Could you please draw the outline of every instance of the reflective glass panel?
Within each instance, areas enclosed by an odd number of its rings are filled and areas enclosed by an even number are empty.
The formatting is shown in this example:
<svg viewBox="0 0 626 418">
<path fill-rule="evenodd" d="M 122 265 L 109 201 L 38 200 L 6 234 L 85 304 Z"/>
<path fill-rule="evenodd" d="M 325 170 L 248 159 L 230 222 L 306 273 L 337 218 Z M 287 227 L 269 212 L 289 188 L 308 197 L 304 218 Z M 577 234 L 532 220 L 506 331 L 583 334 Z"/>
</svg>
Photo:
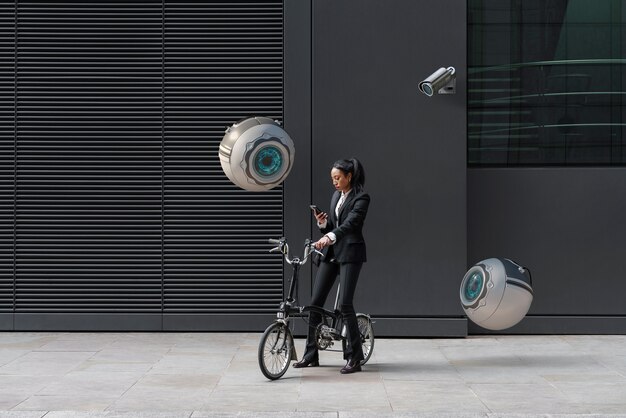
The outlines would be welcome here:
<svg viewBox="0 0 626 418">
<path fill-rule="evenodd" d="M 622 165 L 626 163 L 624 132 L 626 125 L 626 0 L 468 0 L 468 165 L 473 166 L 529 166 Z"/>
</svg>

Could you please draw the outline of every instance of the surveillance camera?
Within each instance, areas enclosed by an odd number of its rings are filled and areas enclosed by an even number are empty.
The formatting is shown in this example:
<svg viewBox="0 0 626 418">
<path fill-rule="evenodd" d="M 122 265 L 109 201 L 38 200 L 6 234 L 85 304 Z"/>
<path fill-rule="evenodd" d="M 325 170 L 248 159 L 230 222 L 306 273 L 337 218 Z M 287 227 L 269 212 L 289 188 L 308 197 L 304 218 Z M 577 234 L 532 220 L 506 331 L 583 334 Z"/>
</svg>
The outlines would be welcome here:
<svg viewBox="0 0 626 418">
<path fill-rule="evenodd" d="M 454 67 L 449 67 L 447 68 L 441 67 L 427 78 L 419 83 L 419 90 L 423 93 L 430 97 L 436 92 L 439 94 L 454 94 L 456 85 L 455 80 L 456 80 L 455 69 Z"/>
</svg>

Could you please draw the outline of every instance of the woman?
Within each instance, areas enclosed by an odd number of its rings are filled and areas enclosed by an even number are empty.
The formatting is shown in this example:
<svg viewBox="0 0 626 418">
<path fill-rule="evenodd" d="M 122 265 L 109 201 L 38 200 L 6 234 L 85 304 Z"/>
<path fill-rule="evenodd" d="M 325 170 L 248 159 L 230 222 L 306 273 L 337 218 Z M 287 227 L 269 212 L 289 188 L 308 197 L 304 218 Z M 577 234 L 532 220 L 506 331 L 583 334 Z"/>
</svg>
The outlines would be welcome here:
<svg viewBox="0 0 626 418">
<path fill-rule="evenodd" d="M 338 274 L 340 275 L 341 294 L 339 301 L 339 307 L 347 328 L 347 344 L 345 345 L 344 358 L 347 362 L 340 372 L 346 374 L 362 371 L 360 362 L 364 359 L 355 311 L 353 305 L 353 298 L 362 264 L 366 261 L 366 248 L 362 232 L 363 225 L 368 209 L 370 198 L 363 190 L 365 179 L 363 168 L 357 159 L 353 158 L 349 160 L 340 160 L 334 163 L 331 172 L 331 179 L 336 190 L 331 200 L 331 215 L 324 212 L 314 213 L 319 227 L 324 236 L 314 244 L 316 248 L 324 253 L 317 272 L 311 304 L 318 306 L 323 306 Z M 310 312 L 309 327 L 305 352 L 301 361 L 294 363 L 293 367 L 298 368 L 319 366 L 318 350 L 316 344 L 315 329 L 322 322 L 320 313 Z"/>
</svg>

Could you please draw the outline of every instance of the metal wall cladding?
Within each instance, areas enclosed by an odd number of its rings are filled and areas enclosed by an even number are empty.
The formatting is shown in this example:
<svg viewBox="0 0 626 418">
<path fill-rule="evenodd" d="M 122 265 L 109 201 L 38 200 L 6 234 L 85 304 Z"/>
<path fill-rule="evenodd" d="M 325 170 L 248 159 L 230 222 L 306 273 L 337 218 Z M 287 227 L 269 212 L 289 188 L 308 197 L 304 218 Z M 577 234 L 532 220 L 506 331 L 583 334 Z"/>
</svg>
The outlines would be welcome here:
<svg viewBox="0 0 626 418">
<path fill-rule="evenodd" d="M 61 3 L 20 1 L 18 5 L 17 80 L 17 185 L 16 312 L 101 312 L 114 310 L 148 312 L 158 312 L 161 307 L 161 266 L 162 30 L 162 8 L 159 2 L 98 3 L 72 2 Z"/>
<path fill-rule="evenodd" d="M 267 192 L 250 192 L 235 188 L 223 174 L 218 157 L 218 148 L 226 126 L 243 117 L 254 114 L 282 120 L 283 62 L 282 1 L 236 2 L 195 2 L 165 2 L 164 88 L 165 92 L 164 125 L 165 146 L 164 153 L 164 228 L 165 264 L 164 313 L 254 312 L 275 310 L 282 295 L 282 263 L 279 257 L 268 257 L 267 237 L 279 237 L 282 233 L 282 186 Z"/>
<path fill-rule="evenodd" d="M 14 1 L 0 1 L 0 313 L 13 311 L 14 261 L 14 175 L 15 121 L 14 114 L 15 110 L 14 71 L 14 61 L 15 51 L 14 44 L 15 34 Z"/>
<path fill-rule="evenodd" d="M 184 313 L 267 312 L 282 298 L 282 260 L 267 254 L 267 237 L 282 235 L 282 188 L 256 194 L 237 189 L 221 171 L 217 150 L 226 126 L 247 115 L 260 114 L 282 120 L 282 1 L 176 2 L 147 0 L 123 2 L 101 1 L 21 1 L 0 3 L 0 162 L 0 309 L 23 313 Z M 17 56 L 13 74 L 12 57 Z"/>
</svg>

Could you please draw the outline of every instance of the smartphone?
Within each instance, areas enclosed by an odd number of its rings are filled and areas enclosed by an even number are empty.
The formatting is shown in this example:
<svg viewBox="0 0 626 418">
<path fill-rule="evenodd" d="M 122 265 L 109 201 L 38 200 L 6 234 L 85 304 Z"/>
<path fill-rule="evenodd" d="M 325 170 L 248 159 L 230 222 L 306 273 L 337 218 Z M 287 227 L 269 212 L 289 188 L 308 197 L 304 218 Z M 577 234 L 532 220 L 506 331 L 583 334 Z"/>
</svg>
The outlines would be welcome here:
<svg viewBox="0 0 626 418">
<path fill-rule="evenodd" d="M 322 212 L 321 211 L 316 205 L 310 205 L 310 208 L 316 213 L 314 214 L 318 214 Z"/>
</svg>

